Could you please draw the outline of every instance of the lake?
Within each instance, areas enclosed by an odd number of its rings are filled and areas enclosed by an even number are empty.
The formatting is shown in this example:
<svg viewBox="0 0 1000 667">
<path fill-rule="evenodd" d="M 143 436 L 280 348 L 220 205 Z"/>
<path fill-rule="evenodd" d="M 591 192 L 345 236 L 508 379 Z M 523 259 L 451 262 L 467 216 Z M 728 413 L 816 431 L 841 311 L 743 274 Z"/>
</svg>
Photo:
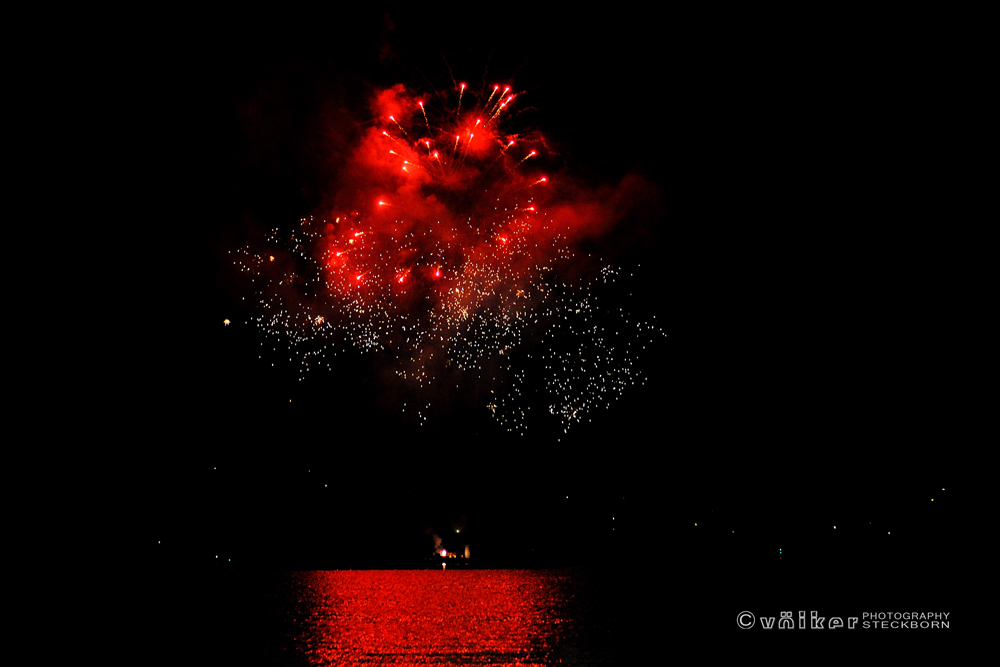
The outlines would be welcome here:
<svg viewBox="0 0 1000 667">
<path fill-rule="evenodd" d="M 174 624 L 183 639 L 192 639 L 190 650 L 199 652 L 198 661 L 213 664 L 329 665 L 512 665 L 525 666 L 622 664 L 623 637 L 618 632 L 616 584 L 607 572 L 584 570 L 357 570 L 229 574 L 201 583 L 191 610 L 180 611 L 189 619 Z"/>
</svg>

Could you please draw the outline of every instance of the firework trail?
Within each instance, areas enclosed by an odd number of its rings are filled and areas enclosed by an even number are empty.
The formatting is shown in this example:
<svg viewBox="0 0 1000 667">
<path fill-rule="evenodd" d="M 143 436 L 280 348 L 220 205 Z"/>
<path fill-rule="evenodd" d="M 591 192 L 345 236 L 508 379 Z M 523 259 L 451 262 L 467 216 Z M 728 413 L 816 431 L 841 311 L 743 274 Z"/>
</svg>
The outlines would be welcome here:
<svg viewBox="0 0 1000 667">
<path fill-rule="evenodd" d="M 564 177 L 552 178 L 542 169 L 547 148 L 542 134 L 512 128 L 520 94 L 503 84 L 477 95 L 463 83 L 437 96 L 418 96 L 399 84 L 373 96 L 373 121 L 363 130 L 345 171 L 347 175 L 324 213 L 304 218 L 290 236 L 273 230 L 262 248 L 245 248 L 237 253 L 236 265 L 253 276 L 261 308 L 255 322 L 265 334 L 280 338 L 300 363 L 300 378 L 311 368 L 329 367 L 329 358 L 347 345 L 388 356 L 398 379 L 426 390 L 457 374 L 491 386 L 483 407 L 510 431 L 522 430 L 533 401 L 525 398 L 526 386 L 544 387 L 546 412 L 556 415 L 566 428 L 622 394 L 626 387 L 644 381 L 638 363 L 645 347 L 663 342 L 660 329 L 618 313 L 611 328 L 594 293 L 595 286 L 615 282 L 618 271 L 606 264 L 588 280 L 566 280 L 596 261 L 574 250 L 579 239 L 591 237 L 620 219 L 629 198 L 642 194 L 643 185 L 625 181 L 613 192 L 561 194 Z M 542 378 L 532 378 L 528 367 L 542 368 Z"/>
</svg>

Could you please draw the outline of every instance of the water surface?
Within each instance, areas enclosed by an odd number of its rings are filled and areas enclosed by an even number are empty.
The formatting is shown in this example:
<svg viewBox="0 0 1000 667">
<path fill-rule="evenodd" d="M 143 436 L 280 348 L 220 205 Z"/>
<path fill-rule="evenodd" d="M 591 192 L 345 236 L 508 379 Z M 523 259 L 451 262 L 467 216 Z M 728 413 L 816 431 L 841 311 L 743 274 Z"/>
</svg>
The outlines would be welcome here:
<svg viewBox="0 0 1000 667">
<path fill-rule="evenodd" d="M 257 645 L 256 657 L 261 663 L 295 665 L 510 665 L 527 666 L 616 664 L 609 591 L 599 577 L 585 571 L 563 570 L 534 571 L 524 570 L 401 570 L 397 571 L 326 571 L 285 573 L 251 584 L 256 618 L 247 621 L 256 629 L 243 639 Z"/>
</svg>

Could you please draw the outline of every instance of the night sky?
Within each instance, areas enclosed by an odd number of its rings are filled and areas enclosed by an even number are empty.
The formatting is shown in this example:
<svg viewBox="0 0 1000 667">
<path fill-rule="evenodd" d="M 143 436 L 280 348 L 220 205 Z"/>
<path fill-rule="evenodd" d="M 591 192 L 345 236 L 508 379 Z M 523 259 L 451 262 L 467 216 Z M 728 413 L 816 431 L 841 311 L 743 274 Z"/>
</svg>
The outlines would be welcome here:
<svg viewBox="0 0 1000 667">
<path fill-rule="evenodd" d="M 440 18 L 417 6 L 400 14 L 366 11 L 275 19 L 212 17 L 174 23 L 177 37 L 144 49 L 121 120 L 134 172 L 126 176 L 143 247 L 132 273 L 136 336 L 120 410 L 137 452 L 128 486 L 129 502 L 142 516 L 129 529 L 128 558 L 166 568 L 259 568 L 420 567 L 432 553 L 434 533 L 488 567 L 669 564 L 729 576 L 746 564 L 792 563 L 806 574 L 834 564 L 860 574 L 871 561 L 952 564 L 956 527 L 954 467 L 969 437 L 953 359 L 941 342 L 954 311 L 933 237 L 950 212 L 958 188 L 945 167 L 954 146 L 940 127 L 954 83 L 931 43 L 914 44 L 883 27 L 841 26 L 805 17 L 792 32 L 763 17 L 511 16 L 485 14 Z M 546 136 L 559 168 L 587 188 L 614 187 L 628 174 L 647 184 L 623 220 L 580 245 L 631 274 L 604 302 L 662 330 L 662 341 L 640 361 L 644 380 L 567 431 L 534 417 L 521 435 L 501 428 L 480 400 L 483 387 L 419 390 L 386 380 L 384 358 L 345 348 L 330 370 L 312 370 L 302 380 L 287 351 L 253 326 L 253 293 L 230 253 L 258 241 L 264 229 L 292 230 L 301 217 L 325 211 L 376 91 L 400 82 L 415 90 L 449 77 L 449 66 L 457 81 L 513 83 L 534 110 L 523 117 Z"/>
</svg>

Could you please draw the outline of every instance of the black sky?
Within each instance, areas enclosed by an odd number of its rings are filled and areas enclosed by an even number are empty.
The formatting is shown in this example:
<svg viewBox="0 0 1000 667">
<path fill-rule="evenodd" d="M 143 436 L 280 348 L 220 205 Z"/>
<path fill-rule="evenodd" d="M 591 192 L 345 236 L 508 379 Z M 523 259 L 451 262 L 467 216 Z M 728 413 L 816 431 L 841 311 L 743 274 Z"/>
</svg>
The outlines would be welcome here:
<svg viewBox="0 0 1000 667">
<path fill-rule="evenodd" d="M 917 525 L 924 491 L 949 485 L 965 409 L 951 390 L 954 370 L 938 333 L 952 311 L 928 240 L 949 213 L 957 185 L 944 167 L 953 147 L 940 128 L 954 85 L 932 42 L 906 39 L 865 21 L 832 22 L 812 17 L 778 25 L 765 17 L 605 15 L 547 17 L 492 15 L 438 17 L 416 8 L 407 12 L 201 18 L 177 26 L 177 37 L 144 49 L 122 124 L 128 143 L 141 258 L 132 276 L 142 334 L 125 375 L 125 420 L 141 445 L 131 493 L 149 509 L 143 540 L 162 533 L 184 542 L 183 556 L 220 544 L 279 565 L 323 566 L 322 554 L 375 543 L 397 550 L 421 530 L 465 514 L 481 542 L 509 555 L 513 544 L 546 543 L 555 562 L 605 540 L 591 525 L 620 509 L 631 540 L 682 534 L 694 515 L 725 514 L 732 525 L 761 526 L 762 533 L 806 536 L 821 513 L 859 520 L 870 510 Z M 650 384 L 559 441 L 501 434 L 490 421 L 444 405 L 421 430 L 390 410 L 367 358 L 343 362 L 351 390 L 333 389 L 328 378 L 309 378 L 302 389 L 258 359 L 256 332 L 221 328 L 221 319 L 247 317 L 243 289 L 225 254 L 248 241 L 249 230 L 290 226 L 323 202 L 372 88 L 442 80 L 449 66 L 459 80 L 511 80 L 531 92 L 535 123 L 560 148 L 571 173 L 598 185 L 637 172 L 658 185 L 662 199 L 655 216 L 631 220 L 605 240 L 617 261 L 646 268 L 628 306 L 661 323 L 669 338 L 649 367 Z M 309 527 L 328 520 L 330 538 L 302 538 Z M 322 474 L 336 489 L 333 501 L 308 479 Z M 583 503 L 563 517 L 565 496 Z"/>
</svg>

